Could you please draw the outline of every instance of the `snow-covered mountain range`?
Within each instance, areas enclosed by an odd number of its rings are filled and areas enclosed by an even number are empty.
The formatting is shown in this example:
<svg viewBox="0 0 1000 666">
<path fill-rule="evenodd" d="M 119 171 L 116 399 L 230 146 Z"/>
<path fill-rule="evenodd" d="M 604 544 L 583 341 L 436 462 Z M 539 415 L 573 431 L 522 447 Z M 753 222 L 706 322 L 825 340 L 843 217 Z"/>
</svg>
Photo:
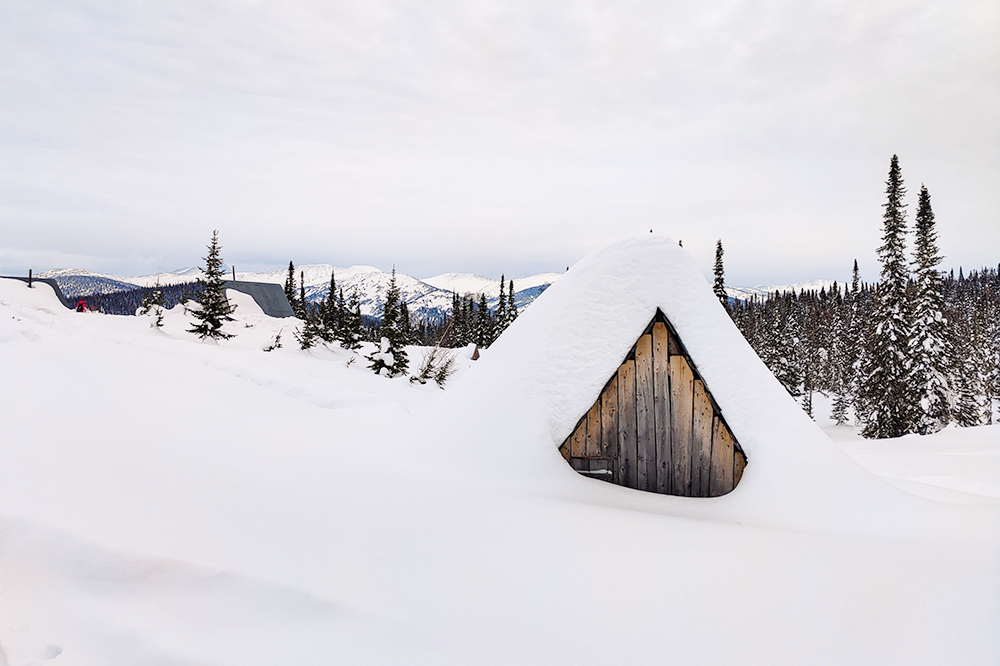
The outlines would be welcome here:
<svg viewBox="0 0 1000 666">
<path fill-rule="evenodd" d="M 448 273 L 420 279 L 397 272 L 396 278 L 402 299 L 406 302 L 412 316 L 419 318 L 438 318 L 451 310 L 452 293 L 477 295 L 485 294 L 491 308 L 498 302 L 500 281 L 469 273 Z M 342 268 L 326 264 L 310 264 L 296 267 L 296 281 L 304 277 L 306 297 L 310 302 L 325 299 L 329 292 L 331 273 L 335 275 L 337 290 L 343 289 L 346 299 L 357 290 L 362 314 L 379 317 L 392 274 L 372 266 L 360 265 Z M 49 270 L 38 277 L 55 278 L 68 298 L 78 298 L 84 295 L 122 291 L 157 284 L 166 285 L 193 282 L 200 276 L 200 269 L 195 266 L 174 271 L 142 276 L 120 277 L 74 268 Z M 761 299 L 777 291 L 783 293 L 810 290 L 830 289 L 835 281 L 818 279 L 786 285 L 761 285 L 750 287 L 727 287 L 728 296 L 740 300 Z M 529 304 L 559 277 L 561 273 L 541 273 L 529 276 L 513 278 L 516 305 L 522 309 Z M 285 284 L 287 269 L 261 272 L 236 272 L 237 280 Z"/>
<path fill-rule="evenodd" d="M 813 280 L 783 285 L 761 285 L 750 287 L 726 287 L 727 294 L 732 298 L 740 300 L 749 300 L 756 296 L 760 300 L 775 292 L 786 293 L 793 292 L 797 294 L 806 291 L 819 291 L 823 289 L 830 290 L 835 281 L 822 279 Z"/>
<path fill-rule="evenodd" d="M 335 276 L 337 291 L 342 290 L 348 300 L 355 291 L 358 295 L 362 314 L 379 317 L 392 274 L 372 266 L 359 265 L 343 268 L 327 264 L 310 264 L 295 267 L 296 282 L 302 281 L 305 287 L 306 299 L 311 302 L 325 299 L 330 291 L 331 275 Z M 438 318 L 451 310 L 453 292 L 460 294 L 486 295 L 491 308 L 499 301 L 500 281 L 472 274 L 450 273 L 423 279 L 397 273 L 396 279 L 402 298 L 407 304 L 411 315 L 417 318 Z M 42 273 L 38 277 L 55 278 L 69 299 L 99 293 L 108 293 L 144 287 L 192 282 L 200 276 L 200 269 L 193 267 L 175 271 L 142 276 L 120 277 L 79 269 L 58 269 Z M 545 273 L 514 279 L 515 302 L 519 309 L 527 306 L 558 277 L 560 273 Z M 284 284 L 287 277 L 287 269 L 264 272 L 236 272 L 236 280 Z"/>
</svg>

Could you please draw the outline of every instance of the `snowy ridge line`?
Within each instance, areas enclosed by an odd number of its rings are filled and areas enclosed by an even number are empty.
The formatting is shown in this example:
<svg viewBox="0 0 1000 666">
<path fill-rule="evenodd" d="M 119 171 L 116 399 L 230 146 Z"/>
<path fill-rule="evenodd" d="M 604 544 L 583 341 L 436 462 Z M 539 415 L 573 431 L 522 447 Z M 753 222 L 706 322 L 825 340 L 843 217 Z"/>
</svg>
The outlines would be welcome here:
<svg viewBox="0 0 1000 666">
<path fill-rule="evenodd" d="M 726 291 L 729 296 L 738 300 L 750 300 L 755 296 L 762 299 L 776 292 L 800 294 L 804 291 L 819 291 L 823 289 L 830 290 L 835 283 L 843 287 L 845 283 L 824 279 L 815 279 L 807 281 L 782 285 L 760 285 L 749 287 L 726 287 Z"/>
<path fill-rule="evenodd" d="M 362 315 L 379 317 L 392 274 L 373 266 L 359 265 L 343 268 L 327 264 L 310 264 L 295 267 L 296 281 L 303 280 L 306 301 L 315 302 L 328 298 L 331 274 L 335 276 L 338 291 L 342 289 L 346 299 L 357 290 Z M 451 310 L 453 294 L 485 294 L 490 308 L 495 307 L 499 300 L 499 280 L 492 280 L 471 274 L 446 274 L 428 279 L 434 284 L 397 272 L 396 279 L 402 300 L 406 302 L 413 318 L 437 321 Z M 56 269 L 40 275 L 57 280 L 70 298 L 94 294 L 104 294 L 140 288 L 148 288 L 158 283 L 163 286 L 194 282 L 201 274 L 200 268 L 194 267 L 171 272 L 123 278 L 80 269 Z M 516 306 L 520 309 L 526 307 L 561 274 L 544 273 L 522 278 L 514 278 Z M 259 272 L 236 272 L 237 282 L 284 284 L 287 277 L 287 269 Z"/>
<path fill-rule="evenodd" d="M 450 311 L 453 293 L 477 297 L 484 293 L 491 310 L 498 303 L 500 281 L 469 273 L 447 273 L 421 279 L 397 272 L 396 277 L 402 300 L 406 302 L 412 315 L 421 319 L 438 319 Z M 347 299 L 357 289 L 362 315 L 378 317 L 392 274 L 370 265 L 356 265 L 344 268 L 326 264 L 307 264 L 295 267 L 296 282 L 304 275 L 306 300 L 313 303 L 328 297 L 331 272 L 335 275 L 338 290 L 342 288 Z M 69 299 L 99 293 L 109 293 L 143 287 L 150 287 L 157 283 L 164 286 L 195 281 L 202 274 L 196 266 L 173 271 L 141 276 L 121 277 L 73 268 L 53 269 L 38 276 L 56 279 Z M 791 284 L 726 287 L 727 295 L 738 300 L 763 299 L 776 291 L 781 293 L 829 290 L 836 281 L 823 279 L 816 279 Z M 515 302 L 519 309 L 527 306 L 563 274 L 559 273 L 541 273 L 512 279 L 515 287 Z M 287 269 L 259 272 L 236 272 L 237 281 L 278 284 L 283 285 L 287 277 Z"/>
</svg>

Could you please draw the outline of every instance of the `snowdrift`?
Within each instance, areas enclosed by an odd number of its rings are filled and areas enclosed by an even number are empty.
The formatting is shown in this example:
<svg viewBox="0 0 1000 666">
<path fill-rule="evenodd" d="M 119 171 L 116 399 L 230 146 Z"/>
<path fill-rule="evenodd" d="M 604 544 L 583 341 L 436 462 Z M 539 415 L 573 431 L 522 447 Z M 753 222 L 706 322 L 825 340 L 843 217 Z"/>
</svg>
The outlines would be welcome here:
<svg viewBox="0 0 1000 666">
<path fill-rule="evenodd" d="M 455 436 L 456 446 L 494 482 L 527 490 L 672 513 L 786 527 L 835 529 L 886 534 L 919 534 L 931 529 L 971 535 L 981 530 L 1000 537 L 1000 524 L 995 513 L 959 512 L 915 497 L 884 483 L 849 457 L 805 414 L 763 364 L 729 318 L 689 255 L 671 239 L 651 235 L 626 240 L 586 256 L 548 289 L 481 358 L 475 370 L 460 380 L 441 403 L 437 420 L 444 420 L 444 414 L 461 415 Z M 642 493 L 585 479 L 570 471 L 556 450 L 593 402 L 658 309 L 666 313 L 749 459 L 741 482 L 731 494 L 717 498 L 683 498 Z"/>
<path fill-rule="evenodd" d="M 147 318 L 71 313 L 43 288 L 0 282 L 0 664 L 66 663 L 132 666 L 150 664 L 595 664 L 638 663 L 743 664 L 995 664 L 1000 662 L 1000 509 L 994 499 L 966 505 L 935 502 L 900 491 L 844 456 L 793 403 L 748 349 L 685 254 L 668 239 L 642 238 L 623 242 L 586 258 L 562 277 L 474 364 L 463 356 L 461 373 L 446 390 L 373 376 L 356 354 L 335 348 L 296 349 L 290 320 L 269 318 L 238 293 L 234 340 L 204 343 L 184 331 L 191 322 L 178 307 L 166 313 L 163 329 L 150 328 Z M 697 499 L 642 493 L 584 478 L 569 468 L 556 449 L 658 307 L 668 314 L 750 458 L 741 484 L 726 497 Z M 982 458 L 1000 452 L 1000 443 L 975 445 Z M 285 348 L 260 351 L 281 330 Z M 879 455 L 883 475 L 902 466 Z M 933 464 L 932 449 L 913 464 Z"/>
</svg>

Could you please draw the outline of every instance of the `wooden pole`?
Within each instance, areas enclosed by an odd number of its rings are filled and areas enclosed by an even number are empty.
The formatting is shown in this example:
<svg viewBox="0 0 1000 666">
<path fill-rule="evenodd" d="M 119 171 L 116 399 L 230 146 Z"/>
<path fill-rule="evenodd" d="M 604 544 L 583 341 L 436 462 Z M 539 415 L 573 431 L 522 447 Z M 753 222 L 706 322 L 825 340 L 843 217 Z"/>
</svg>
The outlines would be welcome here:
<svg viewBox="0 0 1000 666">
<path fill-rule="evenodd" d="M 233 281 L 235 282 L 236 281 L 236 277 L 235 266 L 232 266 Z"/>
<path fill-rule="evenodd" d="M 28 287 L 32 289 L 32 270 L 33 269 L 29 268 L 28 283 Z"/>
</svg>

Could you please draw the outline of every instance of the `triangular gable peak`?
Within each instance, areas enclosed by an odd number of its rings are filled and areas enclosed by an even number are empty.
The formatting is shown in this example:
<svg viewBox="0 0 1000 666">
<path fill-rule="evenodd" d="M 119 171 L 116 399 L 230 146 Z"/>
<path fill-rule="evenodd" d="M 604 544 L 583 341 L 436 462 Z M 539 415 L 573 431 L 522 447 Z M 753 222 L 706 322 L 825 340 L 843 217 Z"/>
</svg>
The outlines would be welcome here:
<svg viewBox="0 0 1000 666">
<path fill-rule="evenodd" d="M 559 449 L 573 468 L 582 474 L 640 490 L 680 496 L 709 497 L 727 494 L 739 483 L 747 459 L 695 365 L 663 312 L 659 309 L 594 403 Z"/>
</svg>

